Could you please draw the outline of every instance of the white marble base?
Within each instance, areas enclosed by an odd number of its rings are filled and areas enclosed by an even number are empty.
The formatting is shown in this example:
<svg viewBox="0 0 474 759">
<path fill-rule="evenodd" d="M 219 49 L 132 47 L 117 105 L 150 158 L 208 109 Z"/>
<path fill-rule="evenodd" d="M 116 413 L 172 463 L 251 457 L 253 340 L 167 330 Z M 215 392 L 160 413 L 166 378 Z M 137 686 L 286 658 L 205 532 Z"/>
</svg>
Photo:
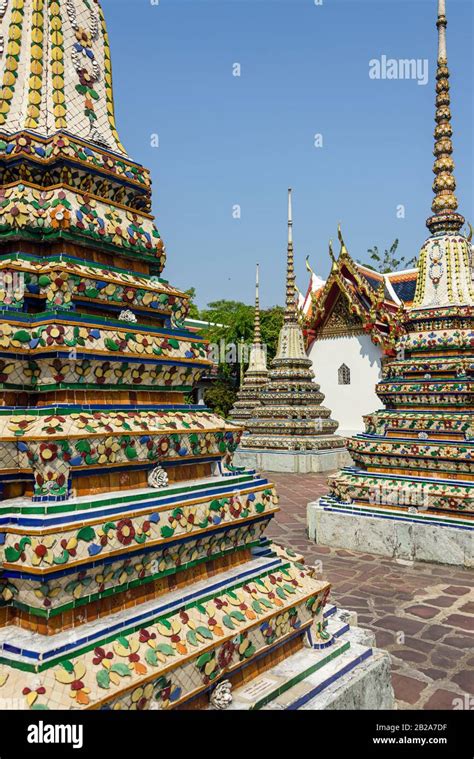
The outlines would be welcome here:
<svg viewBox="0 0 474 759">
<path fill-rule="evenodd" d="M 323 498 L 317 502 L 309 503 L 307 509 L 307 520 L 309 537 L 320 545 L 328 546 L 369 553 L 411 562 L 428 562 L 460 566 L 469 568 L 474 566 L 474 528 L 461 520 L 451 521 L 428 517 L 424 520 L 412 518 L 406 513 L 396 515 L 388 510 L 377 509 L 377 513 L 359 510 L 347 507 L 337 510 L 334 504 L 328 506 Z"/>
<path fill-rule="evenodd" d="M 310 452 L 280 451 L 270 451 L 262 449 L 247 450 L 239 448 L 234 455 L 233 460 L 234 466 L 266 472 L 309 473 L 317 473 L 335 471 L 346 466 L 352 465 L 352 460 L 347 450 L 343 448 L 334 450 Z"/>
</svg>

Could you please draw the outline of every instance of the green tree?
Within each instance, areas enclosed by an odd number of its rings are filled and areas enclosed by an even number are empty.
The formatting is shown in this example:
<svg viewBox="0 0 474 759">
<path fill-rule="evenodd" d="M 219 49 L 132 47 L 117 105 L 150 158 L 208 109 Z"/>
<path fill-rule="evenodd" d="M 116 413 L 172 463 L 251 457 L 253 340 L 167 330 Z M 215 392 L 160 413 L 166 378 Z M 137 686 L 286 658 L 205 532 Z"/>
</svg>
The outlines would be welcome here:
<svg viewBox="0 0 474 759">
<path fill-rule="evenodd" d="M 216 413 L 226 419 L 237 398 L 237 394 L 235 386 L 231 380 L 220 377 L 204 392 L 204 400 L 206 405 Z"/>
<path fill-rule="evenodd" d="M 276 354 L 278 343 L 278 339 L 281 328 L 283 324 L 284 314 L 284 308 L 280 306 L 274 306 L 261 312 L 261 330 L 263 343 L 267 345 L 267 360 L 270 362 Z"/>
<path fill-rule="evenodd" d="M 192 319 L 200 319 L 200 313 L 198 308 L 195 302 L 196 292 L 195 288 L 192 287 L 185 291 L 185 294 L 189 296 L 190 300 L 190 305 L 188 317 Z"/>
<path fill-rule="evenodd" d="M 219 356 L 220 360 L 217 379 L 205 394 L 205 402 L 216 412 L 226 416 L 234 404 L 237 390 L 240 380 L 241 369 L 239 348 L 242 340 L 249 347 L 253 340 L 254 328 L 254 307 L 238 301 L 220 300 L 208 304 L 207 308 L 200 312 L 201 320 L 208 322 L 209 326 L 202 331 L 202 335 L 211 343 L 218 346 L 222 344 L 227 348 L 234 345 L 234 348 Z M 279 332 L 282 326 L 284 309 L 278 306 L 261 311 L 261 325 L 262 341 L 267 347 L 268 360 L 271 361 L 276 352 Z M 243 357 L 249 357 L 247 352 Z"/>
<path fill-rule="evenodd" d="M 409 268 L 416 265 L 416 258 L 413 258 L 407 261 L 404 256 L 396 256 L 399 244 L 399 240 L 395 239 L 390 248 L 385 250 L 384 253 L 379 252 L 378 245 L 368 250 L 372 264 L 365 264 L 370 268 L 383 274 L 397 271 L 400 267 Z"/>
</svg>

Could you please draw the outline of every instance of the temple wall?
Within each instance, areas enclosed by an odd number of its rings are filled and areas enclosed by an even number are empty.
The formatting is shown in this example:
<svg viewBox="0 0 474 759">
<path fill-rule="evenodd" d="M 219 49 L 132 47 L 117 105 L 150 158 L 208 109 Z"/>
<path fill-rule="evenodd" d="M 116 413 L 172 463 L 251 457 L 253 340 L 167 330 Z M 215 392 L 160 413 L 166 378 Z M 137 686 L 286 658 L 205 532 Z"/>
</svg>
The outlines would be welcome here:
<svg viewBox="0 0 474 759">
<path fill-rule="evenodd" d="M 321 385 L 321 390 L 325 396 L 323 404 L 332 410 L 332 418 L 340 423 L 336 434 L 358 432 L 364 430 L 362 416 L 381 407 L 381 403 L 375 392 L 375 386 L 380 378 L 382 353 L 380 347 L 374 345 L 369 335 L 363 334 L 316 339 L 311 346 L 308 355 L 312 361 L 317 383 Z M 350 385 L 339 384 L 338 370 L 344 363 L 350 370 Z"/>
</svg>

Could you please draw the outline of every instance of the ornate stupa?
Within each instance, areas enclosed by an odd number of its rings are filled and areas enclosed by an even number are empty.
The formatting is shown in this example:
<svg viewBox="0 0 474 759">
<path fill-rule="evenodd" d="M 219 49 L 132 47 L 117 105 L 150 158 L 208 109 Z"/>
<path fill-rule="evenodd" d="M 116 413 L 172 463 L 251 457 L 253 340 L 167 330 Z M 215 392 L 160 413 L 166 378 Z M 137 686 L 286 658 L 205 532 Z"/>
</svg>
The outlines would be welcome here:
<svg viewBox="0 0 474 759">
<path fill-rule="evenodd" d="M 432 214 L 426 223 L 431 234 L 422 247 L 414 302 L 404 315 L 404 333 L 396 342 L 396 356 L 386 362 L 377 392 L 386 408 L 365 417 L 366 433 L 353 438 L 348 446 L 356 467 L 342 471 L 331 480 L 331 496 L 320 501 L 326 511 L 333 511 L 334 520 L 345 514 L 354 517 L 370 516 L 367 529 L 351 527 L 343 518 L 337 540 L 360 538 L 366 551 L 371 546 L 378 552 L 451 563 L 473 564 L 472 519 L 474 511 L 474 330 L 474 292 L 470 259 L 470 241 L 462 232 L 464 217 L 459 214 L 455 188 L 446 33 L 447 20 L 444 0 L 439 0 L 437 24 L 439 37 L 436 94 L 435 157 Z M 415 529 L 407 532 L 406 523 L 411 523 Z"/>
<path fill-rule="evenodd" d="M 296 295 L 294 262 L 292 202 L 292 190 L 288 190 L 288 232 L 285 321 L 280 332 L 277 352 L 269 373 L 269 382 L 259 396 L 260 404 L 255 407 L 253 417 L 246 424 L 249 434 L 242 438 L 239 458 L 241 462 L 251 463 L 250 456 L 256 456 L 256 465 L 271 471 L 281 467 L 284 471 L 308 471 L 334 468 L 343 463 L 333 456 L 326 459 L 326 466 L 323 458 L 317 456 L 318 452 L 343 451 L 344 440 L 334 434 L 339 425 L 331 417 L 330 410 L 321 405 L 324 397 L 314 379 L 311 360 L 306 355 L 303 333 L 298 317 Z M 288 454 L 285 458 L 265 455 L 284 452 Z M 306 455 L 303 460 L 298 454 Z"/>
<path fill-rule="evenodd" d="M 265 345 L 262 343 L 260 319 L 259 284 L 259 268 L 257 264 L 256 275 L 256 286 L 253 342 L 250 348 L 249 363 L 242 385 L 238 393 L 237 399 L 229 416 L 231 421 L 245 425 L 248 419 L 252 418 L 254 409 L 258 405 L 261 392 L 268 382 L 268 374 Z"/>
<path fill-rule="evenodd" d="M 329 586 L 261 537 L 278 508 L 274 488 L 264 477 L 224 467 L 237 442 L 241 432 L 203 407 L 185 405 L 193 383 L 209 365 L 205 341 L 183 327 L 189 299 L 163 279 L 164 247 L 151 215 L 150 177 L 144 168 L 129 158 L 115 127 L 110 55 L 105 24 L 99 0 L 4 0 L 0 5 L 0 210 L 0 378 L 3 405 L 0 409 L 0 698 L 15 709 L 82 708 L 147 709 L 208 707 L 210 691 L 225 678 L 244 687 L 247 681 L 302 649 L 305 635 L 319 629 Z M 216 703 L 226 703 L 229 685 L 224 686 Z"/>
</svg>

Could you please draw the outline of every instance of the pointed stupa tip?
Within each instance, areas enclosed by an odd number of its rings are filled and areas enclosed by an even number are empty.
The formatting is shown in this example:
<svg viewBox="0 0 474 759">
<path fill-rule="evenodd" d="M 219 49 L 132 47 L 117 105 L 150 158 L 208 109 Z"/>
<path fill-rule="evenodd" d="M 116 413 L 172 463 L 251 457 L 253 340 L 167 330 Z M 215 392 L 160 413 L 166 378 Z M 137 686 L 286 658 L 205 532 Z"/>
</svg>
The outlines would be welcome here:
<svg viewBox="0 0 474 759">
<path fill-rule="evenodd" d="M 259 265 L 257 262 L 256 267 L 256 279 L 255 300 L 254 323 L 254 338 L 253 340 L 254 344 L 261 344 L 261 334 L 260 313 L 259 290 Z"/>
<path fill-rule="evenodd" d="M 292 226 L 293 226 L 292 202 L 292 188 L 288 188 L 288 244 L 292 244 L 293 242 Z"/>
<path fill-rule="evenodd" d="M 287 259 L 286 294 L 285 321 L 290 322 L 297 320 L 296 295 L 296 287 L 294 267 L 293 232 L 292 194 L 291 186 L 288 190 L 288 236 Z"/>
<path fill-rule="evenodd" d="M 449 79 L 450 75 L 447 58 L 446 30 L 447 26 L 446 7 L 446 0 L 438 0 L 438 14 L 436 23 L 438 31 L 438 54 L 437 61 L 436 86 L 435 145 L 434 150 L 435 160 L 433 170 L 435 177 L 433 185 L 433 191 L 435 195 L 432 205 L 433 216 L 428 219 L 426 224 L 432 234 L 451 232 L 458 232 L 465 223 L 464 217 L 457 212 L 458 202 L 455 194 L 456 184 L 454 173 L 451 115 L 450 104 L 450 88 Z"/>
</svg>

